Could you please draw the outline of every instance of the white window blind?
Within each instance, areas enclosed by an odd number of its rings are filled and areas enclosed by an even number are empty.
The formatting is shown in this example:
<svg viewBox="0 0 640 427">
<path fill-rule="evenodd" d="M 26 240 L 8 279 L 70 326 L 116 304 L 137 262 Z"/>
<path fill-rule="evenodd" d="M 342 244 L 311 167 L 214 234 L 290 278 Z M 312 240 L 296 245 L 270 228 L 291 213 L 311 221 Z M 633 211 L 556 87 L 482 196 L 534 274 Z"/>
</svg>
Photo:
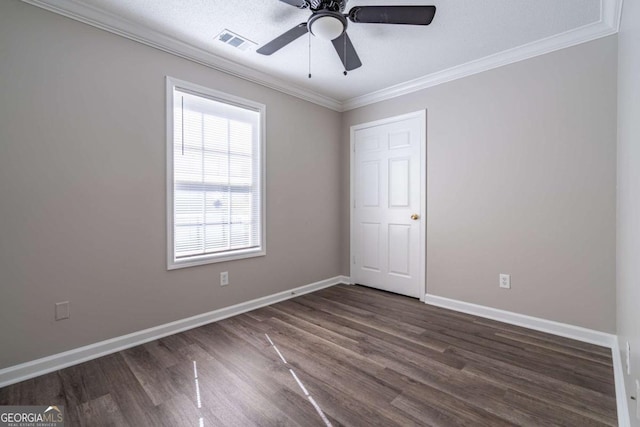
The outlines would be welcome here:
<svg viewBox="0 0 640 427">
<path fill-rule="evenodd" d="M 173 101 L 172 186 L 172 241 L 170 268 L 259 255 L 263 254 L 262 130 L 261 123 L 263 113 L 259 106 L 247 105 L 219 94 L 201 93 L 190 88 L 175 85 L 172 94 Z"/>
</svg>

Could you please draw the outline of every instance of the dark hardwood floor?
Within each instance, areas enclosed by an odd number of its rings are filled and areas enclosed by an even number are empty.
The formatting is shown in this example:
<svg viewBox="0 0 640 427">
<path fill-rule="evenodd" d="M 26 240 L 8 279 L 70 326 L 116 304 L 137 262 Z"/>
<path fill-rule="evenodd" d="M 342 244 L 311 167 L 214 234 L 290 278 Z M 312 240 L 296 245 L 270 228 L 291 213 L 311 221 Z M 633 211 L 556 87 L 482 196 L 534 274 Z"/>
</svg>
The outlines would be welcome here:
<svg viewBox="0 0 640 427">
<path fill-rule="evenodd" d="M 610 349 L 604 348 L 426 305 L 419 301 L 358 286 L 340 285 L 175 335 L 1 389 L 0 405 L 65 405 L 68 426 L 269 426 L 273 425 L 434 426 L 582 426 L 617 425 L 613 370 Z"/>
</svg>

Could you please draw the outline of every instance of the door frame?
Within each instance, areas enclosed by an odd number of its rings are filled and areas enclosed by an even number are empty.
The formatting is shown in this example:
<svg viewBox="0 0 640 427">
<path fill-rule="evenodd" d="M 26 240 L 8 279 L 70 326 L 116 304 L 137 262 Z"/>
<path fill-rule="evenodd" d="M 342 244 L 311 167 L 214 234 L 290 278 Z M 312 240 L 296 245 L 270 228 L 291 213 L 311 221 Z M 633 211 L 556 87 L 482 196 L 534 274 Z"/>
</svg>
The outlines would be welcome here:
<svg viewBox="0 0 640 427">
<path fill-rule="evenodd" d="M 420 180 L 421 184 L 420 193 L 419 214 L 421 219 L 419 232 L 420 246 L 418 273 L 418 279 L 420 284 L 422 284 L 420 295 L 420 301 L 424 302 L 427 290 L 426 275 L 426 240 L 427 218 L 426 214 L 427 190 L 427 177 L 426 173 L 427 161 L 427 137 L 426 133 L 427 127 L 427 109 L 360 124 L 354 125 L 350 127 L 350 192 L 349 201 L 350 223 L 350 254 L 349 259 L 351 284 L 355 284 L 354 279 L 354 264 L 355 248 L 354 217 L 355 199 L 354 184 L 355 178 L 354 174 L 355 170 L 355 132 L 362 129 L 414 118 L 419 118 L 421 122 L 420 129 Z"/>
</svg>

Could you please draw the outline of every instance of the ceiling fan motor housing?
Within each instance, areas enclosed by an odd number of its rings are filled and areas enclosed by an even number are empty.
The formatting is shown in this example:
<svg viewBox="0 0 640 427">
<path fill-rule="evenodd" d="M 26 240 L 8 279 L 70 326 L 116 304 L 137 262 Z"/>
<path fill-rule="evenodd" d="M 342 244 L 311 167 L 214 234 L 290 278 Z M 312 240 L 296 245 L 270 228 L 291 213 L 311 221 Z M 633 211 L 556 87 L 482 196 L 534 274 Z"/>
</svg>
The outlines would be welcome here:
<svg viewBox="0 0 640 427">
<path fill-rule="evenodd" d="M 325 10 L 335 12 L 339 12 L 341 13 L 345 11 L 347 0 L 306 0 L 309 6 L 312 11 L 320 11 Z"/>
</svg>

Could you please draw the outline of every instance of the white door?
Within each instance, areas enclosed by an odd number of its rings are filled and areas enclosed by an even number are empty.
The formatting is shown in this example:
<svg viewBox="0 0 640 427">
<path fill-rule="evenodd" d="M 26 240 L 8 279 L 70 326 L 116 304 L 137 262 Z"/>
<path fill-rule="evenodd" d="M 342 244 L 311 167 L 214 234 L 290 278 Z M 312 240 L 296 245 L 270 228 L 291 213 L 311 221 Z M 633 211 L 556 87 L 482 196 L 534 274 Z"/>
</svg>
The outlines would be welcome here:
<svg viewBox="0 0 640 427">
<path fill-rule="evenodd" d="M 424 267 L 425 263 L 425 239 L 426 133 L 426 112 L 422 111 L 389 119 L 351 127 L 352 156 L 351 181 L 352 185 L 351 240 L 352 263 L 351 282 L 422 299 L 425 293 Z"/>
</svg>

